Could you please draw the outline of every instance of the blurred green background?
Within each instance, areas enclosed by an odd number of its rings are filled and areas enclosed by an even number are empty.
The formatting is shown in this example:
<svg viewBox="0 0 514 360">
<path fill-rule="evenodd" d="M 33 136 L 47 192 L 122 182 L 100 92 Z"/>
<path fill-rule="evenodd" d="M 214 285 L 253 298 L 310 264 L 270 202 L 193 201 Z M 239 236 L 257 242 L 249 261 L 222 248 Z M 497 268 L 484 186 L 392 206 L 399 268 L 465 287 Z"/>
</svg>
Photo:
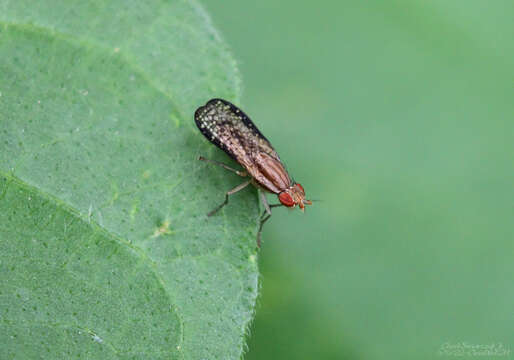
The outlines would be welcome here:
<svg viewBox="0 0 514 360">
<path fill-rule="evenodd" d="M 260 259 L 261 293 L 245 359 L 428 359 L 454 357 L 438 351 L 445 346 L 502 344 L 511 355 L 494 358 L 514 357 L 513 133 L 514 107 L 514 1 L 418 1 L 274 1 L 202 0 L 239 62 L 245 88 L 241 105 L 277 149 L 293 177 L 304 186 L 309 197 L 323 200 L 308 208 L 305 214 L 278 208 L 265 228 Z M 461 358 L 477 358 L 469 353 Z"/>
</svg>

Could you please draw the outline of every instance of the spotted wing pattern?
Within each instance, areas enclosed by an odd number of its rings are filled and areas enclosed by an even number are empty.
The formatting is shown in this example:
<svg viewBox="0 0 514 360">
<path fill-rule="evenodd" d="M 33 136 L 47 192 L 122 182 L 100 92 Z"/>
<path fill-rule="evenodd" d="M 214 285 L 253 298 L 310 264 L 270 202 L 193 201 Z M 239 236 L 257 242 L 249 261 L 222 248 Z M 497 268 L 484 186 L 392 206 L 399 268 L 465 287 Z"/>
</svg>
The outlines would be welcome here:
<svg viewBox="0 0 514 360">
<path fill-rule="evenodd" d="M 195 113 L 195 121 L 199 129 L 206 138 L 225 152 L 244 167 L 259 183 L 273 192 L 280 191 L 272 184 L 267 184 L 266 177 L 270 177 L 263 174 L 259 165 L 263 162 L 263 156 L 270 158 L 282 168 L 280 158 L 269 142 L 256 127 L 246 114 L 237 107 L 226 100 L 220 99 L 211 99 L 205 106 L 199 107 Z M 290 182 L 287 172 L 283 168 L 283 177 L 287 177 L 287 182 Z"/>
</svg>

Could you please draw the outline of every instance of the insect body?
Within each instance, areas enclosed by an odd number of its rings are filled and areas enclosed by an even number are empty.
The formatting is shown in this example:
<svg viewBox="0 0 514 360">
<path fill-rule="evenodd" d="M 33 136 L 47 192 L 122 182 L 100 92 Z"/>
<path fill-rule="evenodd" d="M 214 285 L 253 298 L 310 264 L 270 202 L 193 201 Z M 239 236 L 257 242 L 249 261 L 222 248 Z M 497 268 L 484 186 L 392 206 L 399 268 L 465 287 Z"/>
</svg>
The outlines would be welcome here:
<svg viewBox="0 0 514 360">
<path fill-rule="evenodd" d="M 226 193 L 225 201 L 207 215 L 211 216 L 228 203 L 229 196 L 244 188 L 251 183 L 263 190 L 277 195 L 281 204 L 269 205 L 265 197 L 261 191 L 261 197 L 265 210 L 261 217 L 258 235 L 258 242 L 260 246 L 260 235 L 264 222 L 268 220 L 271 215 L 271 208 L 277 206 L 284 206 L 292 208 L 298 205 L 303 212 L 305 205 L 312 205 L 311 200 L 306 200 L 303 187 L 293 181 L 284 167 L 278 155 L 267 139 L 260 132 L 244 112 L 226 100 L 218 99 L 212 99 L 204 106 L 198 108 L 195 113 L 195 121 L 202 134 L 210 141 L 223 150 L 243 167 L 246 171 L 239 171 L 231 168 L 227 165 L 200 157 L 200 160 L 211 162 L 244 177 L 249 175 L 250 179 Z"/>
</svg>

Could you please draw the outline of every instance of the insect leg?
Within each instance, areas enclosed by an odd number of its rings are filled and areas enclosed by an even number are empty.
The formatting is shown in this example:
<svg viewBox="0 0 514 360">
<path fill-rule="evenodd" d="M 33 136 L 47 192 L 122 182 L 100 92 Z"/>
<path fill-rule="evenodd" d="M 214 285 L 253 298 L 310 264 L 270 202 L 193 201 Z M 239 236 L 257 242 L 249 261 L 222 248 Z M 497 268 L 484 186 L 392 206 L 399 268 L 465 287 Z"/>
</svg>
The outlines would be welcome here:
<svg viewBox="0 0 514 360">
<path fill-rule="evenodd" d="M 238 175 L 243 177 L 247 176 L 247 173 L 244 171 L 240 171 L 232 168 L 225 164 L 218 161 L 207 159 L 201 156 L 198 159 L 198 160 L 208 162 L 222 167 L 237 174 Z"/>
<path fill-rule="evenodd" d="M 271 216 L 271 214 L 267 214 L 265 209 L 261 217 L 261 218 L 257 235 L 257 245 L 260 249 L 261 243 L 261 234 L 263 225 Z M 264 216 L 265 215 L 267 216 Z"/>
<path fill-rule="evenodd" d="M 225 201 L 218 206 L 206 215 L 209 216 L 209 217 L 213 215 L 228 203 L 229 197 L 231 195 L 243 189 L 250 184 L 251 180 L 248 180 L 232 189 L 233 190 L 228 191 L 225 196 Z"/>
<path fill-rule="evenodd" d="M 260 199 L 261 197 L 261 202 L 262 202 L 265 209 L 265 212 L 271 215 L 271 209 L 268 203 L 265 195 L 263 191 L 259 191 Z"/>
<path fill-rule="evenodd" d="M 282 204 L 275 204 L 269 205 L 266 198 L 264 192 L 260 191 L 261 202 L 262 202 L 265 209 L 262 214 L 260 218 L 259 231 L 258 229 L 257 238 L 257 245 L 260 249 L 261 239 L 261 234 L 264 223 L 271 217 L 271 208 L 275 207 L 282 206 Z"/>
</svg>

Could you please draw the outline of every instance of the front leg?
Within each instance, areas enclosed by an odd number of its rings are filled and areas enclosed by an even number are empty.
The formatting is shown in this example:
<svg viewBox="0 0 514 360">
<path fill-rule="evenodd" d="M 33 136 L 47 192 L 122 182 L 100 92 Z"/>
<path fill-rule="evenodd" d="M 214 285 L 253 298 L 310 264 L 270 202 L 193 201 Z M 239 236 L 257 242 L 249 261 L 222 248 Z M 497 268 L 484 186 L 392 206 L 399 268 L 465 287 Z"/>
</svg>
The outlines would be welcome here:
<svg viewBox="0 0 514 360">
<path fill-rule="evenodd" d="M 260 218 L 259 231 L 258 229 L 257 238 L 257 244 L 258 248 L 260 248 L 261 240 L 261 234 L 264 223 L 271 217 L 272 211 L 271 213 L 271 208 L 275 207 L 282 206 L 282 204 L 274 204 L 270 205 L 267 201 L 266 197 L 263 191 L 259 191 L 260 197 L 262 202 L 265 209 Z"/>
</svg>

